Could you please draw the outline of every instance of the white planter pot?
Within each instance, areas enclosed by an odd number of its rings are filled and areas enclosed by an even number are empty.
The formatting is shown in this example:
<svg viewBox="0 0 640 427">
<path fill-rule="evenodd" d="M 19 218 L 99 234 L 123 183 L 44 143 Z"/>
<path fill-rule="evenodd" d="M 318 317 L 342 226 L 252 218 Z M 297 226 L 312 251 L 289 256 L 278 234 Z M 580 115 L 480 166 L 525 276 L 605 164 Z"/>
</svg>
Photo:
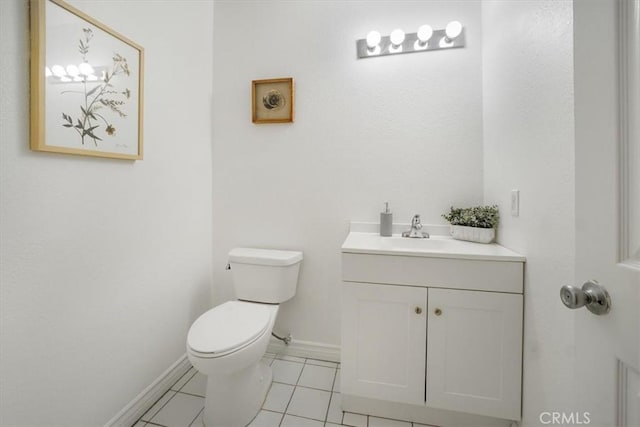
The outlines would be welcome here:
<svg viewBox="0 0 640 427">
<path fill-rule="evenodd" d="M 495 229 L 491 228 L 482 228 L 463 226 L 455 225 L 451 225 L 451 235 L 454 239 L 461 240 L 476 242 L 481 243 L 490 243 L 494 240 L 495 236 Z"/>
</svg>

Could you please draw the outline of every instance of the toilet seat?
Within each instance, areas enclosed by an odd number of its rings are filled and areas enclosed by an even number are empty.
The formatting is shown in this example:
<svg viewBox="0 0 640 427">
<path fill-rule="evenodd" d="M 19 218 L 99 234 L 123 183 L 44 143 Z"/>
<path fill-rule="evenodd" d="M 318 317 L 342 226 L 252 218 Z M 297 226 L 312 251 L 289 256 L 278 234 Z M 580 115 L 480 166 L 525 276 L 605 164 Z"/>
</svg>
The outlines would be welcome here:
<svg viewBox="0 0 640 427">
<path fill-rule="evenodd" d="M 195 356 L 208 358 L 224 356 L 237 351 L 249 345 L 261 337 L 269 327 L 273 313 L 277 311 L 277 306 L 239 301 L 228 301 L 202 314 L 191 327 L 188 334 L 187 341 L 190 352 Z"/>
</svg>

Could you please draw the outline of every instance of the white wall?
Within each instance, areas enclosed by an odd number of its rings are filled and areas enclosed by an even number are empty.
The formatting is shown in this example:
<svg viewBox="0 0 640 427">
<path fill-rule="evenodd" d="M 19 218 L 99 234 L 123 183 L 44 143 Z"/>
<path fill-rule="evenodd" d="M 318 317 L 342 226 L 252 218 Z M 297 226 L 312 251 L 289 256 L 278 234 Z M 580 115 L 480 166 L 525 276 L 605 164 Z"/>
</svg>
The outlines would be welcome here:
<svg viewBox="0 0 640 427">
<path fill-rule="evenodd" d="M 103 425 L 184 353 L 188 326 L 209 304 L 211 277 L 211 133 L 212 3 L 191 1 L 188 8 L 178 1 L 133 2 L 73 1 L 75 6 L 142 45 L 146 49 L 145 98 L 145 159 L 135 162 L 31 152 L 28 148 L 28 46 L 28 2 L 1 0 L 0 5 L 0 111 L 0 246 L 1 378 L 0 425 Z"/>
<path fill-rule="evenodd" d="M 559 1 L 485 1 L 482 8 L 483 40 L 484 178 L 485 202 L 499 204 L 502 215 L 498 236 L 498 242 L 527 256 L 525 275 L 524 377 L 524 425 L 539 425 L 539 414 L 543 411 L 570 411 L 573 392 L 573 314 L 561 304 L 558 294 L 561 284 L 573 283 L 574 249 L 574 135 L 572 2 Z M 520 189 L 520 217 L 510 217 L 510 193 L 512 189 Z"/>
<path fill-rule="evenodd" d="M 224 269 L 230 248 L 241 245 L 301 249 L 305 254 L 297 295 L 282 307 L 275 330 L 292 332 L 294 339 L 331 344 L 340 344 L 340 246 L 347 233 L 350 220 L 378 221 L 383 202 L 389 200 L 396 222 L 409 222 L 412 215 L 420 212 L 425 223 L 444 223 L 440 216 L 452 204 L 469 204 L 482 202 L 482 134 L 480 2 L 448 1 L 341 2 L 221 1 L 215 3 L 214 31 L 213 174 L 214 295 L 217 303 L 233 297 L 230 276 Z M 373 28 L 387 35 L 397 26 L 413 33 L 424 22 L 440 29 L 455 18 L 467 27 L 467 48 L 360 60 L 356 59 L 356 41 Z M 294 124 L 258 125 L 251 124 L 250 91 L 252 79 L 294 76 L 296 83 L 296 120 Z"/>
</svg>

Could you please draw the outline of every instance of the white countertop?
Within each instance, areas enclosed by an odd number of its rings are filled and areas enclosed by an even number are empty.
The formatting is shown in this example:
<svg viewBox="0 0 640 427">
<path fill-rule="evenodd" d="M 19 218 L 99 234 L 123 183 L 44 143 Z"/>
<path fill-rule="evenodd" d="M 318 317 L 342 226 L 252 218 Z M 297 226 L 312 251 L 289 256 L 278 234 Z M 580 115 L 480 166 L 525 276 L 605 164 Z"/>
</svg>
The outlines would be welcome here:
<svg viewBox="0 0 640 427">
<path fill-rule="evenodd" d="M 398 234 L 388 237 L 383 237 L 376 233 L 351 231 L 341 247 L 342 253 L 351 253 L 385 255 L 395 255 L 442 258 L 485 260 L 515 262 L 525 262 L 526 258 L 520 254 L 494 243 L 485 244 L 456 240 L 448 236 L 434 235 L 426 239 L 403 238 Z"/>
</svg>

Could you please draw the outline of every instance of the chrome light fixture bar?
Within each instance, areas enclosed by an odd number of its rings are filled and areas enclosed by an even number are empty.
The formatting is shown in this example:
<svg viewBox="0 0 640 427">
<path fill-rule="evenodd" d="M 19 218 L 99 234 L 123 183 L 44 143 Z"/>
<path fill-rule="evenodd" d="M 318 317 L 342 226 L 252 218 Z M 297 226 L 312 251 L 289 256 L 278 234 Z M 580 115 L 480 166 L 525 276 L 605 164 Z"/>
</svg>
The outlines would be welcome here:
<svg viewBox="0 0 640 427">
<path fill-rule="evenodd" d="M 445 29 L 438 30 L 434 30 L 428 25 L 421 26 L 416 33 L 409 33 L 405 34 L 401 29 L 396 29 L 388 36 L 382 36 L 376 31 L 372 31 L 368 33 L 366 38 L 357 40 L 357 55 L 359 59 L 407 53 L 414 53 L 445 49 L 465 47 L 465 37 L 464 28 L 459 21 L 452 21 L 447 25 Z"/>
</svg>

